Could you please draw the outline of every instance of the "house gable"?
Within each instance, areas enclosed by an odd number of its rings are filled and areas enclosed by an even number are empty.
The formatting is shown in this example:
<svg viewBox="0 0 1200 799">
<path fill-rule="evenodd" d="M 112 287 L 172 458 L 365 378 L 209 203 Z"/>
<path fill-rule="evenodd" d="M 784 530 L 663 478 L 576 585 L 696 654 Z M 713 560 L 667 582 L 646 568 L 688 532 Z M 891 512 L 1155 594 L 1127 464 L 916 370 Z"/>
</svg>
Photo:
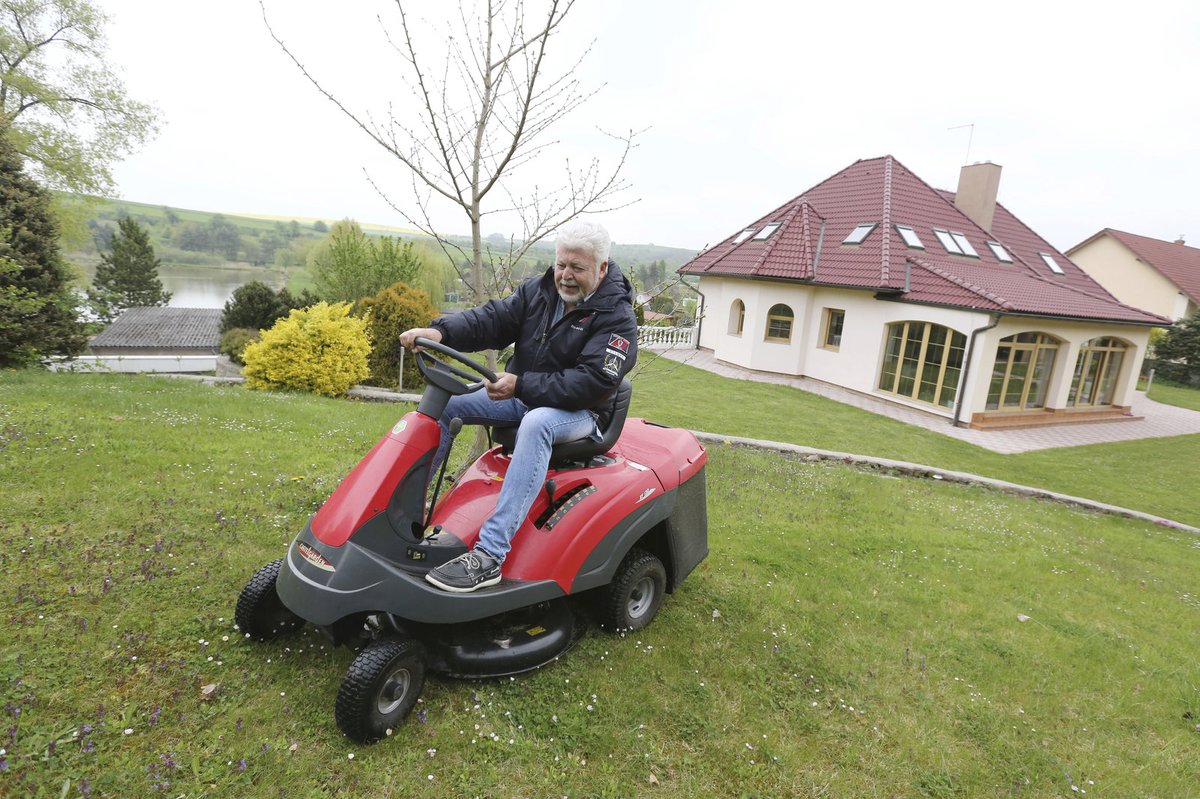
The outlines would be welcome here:
<svg viewBox="0 0 1200 799">
<path fill-rule="evenodd" d="M 1181 240 L 1169 242 L 1105 228 L 1067 251 L 1095 278 L 1124 300 L 1172 318 L 1181 318 L 1200 304 L 1200 249 L 1188 246 Z"/>
</svg>

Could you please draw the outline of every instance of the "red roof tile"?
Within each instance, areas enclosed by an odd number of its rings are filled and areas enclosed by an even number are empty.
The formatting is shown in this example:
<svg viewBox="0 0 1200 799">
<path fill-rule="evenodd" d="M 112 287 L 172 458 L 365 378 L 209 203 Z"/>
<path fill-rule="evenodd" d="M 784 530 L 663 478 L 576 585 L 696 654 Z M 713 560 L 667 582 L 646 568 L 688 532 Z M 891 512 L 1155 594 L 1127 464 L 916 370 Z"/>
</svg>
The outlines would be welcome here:
<svg viewBox="0 0 1200 799">
<path fill-rule="evenodd" d="M 1121 304 L 1073 263 L 998 203 L 990 234 L 974 223 L 954 205 L 954 193 L 934 189 L 890 156 L 858 161 L 703 252 L 679 270 L 685 274 L 759 277 L 892 292 L 898 300 L 1012 313 L 1160 325 L 1169 320 Z M 965 235 L 979 257 L 947 253 L 933 232 L 934 227 Z M 772 222 L 781 226 L 764 241 L 732 242 L 742 230 L 759 231 Z M 910 248 L 895 229 L 896 224 L 912 226 L 925 249 Z M 859 224 L 877 224 L 859 245 L 841 243 Z M 1000 262 L 986 242 L 997 241 L 1013 256 L 1014 263 Z M 1048 253 L 1065 272 L 1056 276 L 1040 257 Z"/>
<path fill-rule="evenodd" d="M 1169 242 L 1107 228 L 1086 241 L 1090 241 L 1101 235 L 1108 234 L 1123 244 L 1139 258 L 1159 272 L 1190 298 L 1192 302 L 1200 304 L 1200 248 L 1191 247 L 1181 243 Z M 1071 249 L 1077 249 L 1081 244 Z"/>
</svg>

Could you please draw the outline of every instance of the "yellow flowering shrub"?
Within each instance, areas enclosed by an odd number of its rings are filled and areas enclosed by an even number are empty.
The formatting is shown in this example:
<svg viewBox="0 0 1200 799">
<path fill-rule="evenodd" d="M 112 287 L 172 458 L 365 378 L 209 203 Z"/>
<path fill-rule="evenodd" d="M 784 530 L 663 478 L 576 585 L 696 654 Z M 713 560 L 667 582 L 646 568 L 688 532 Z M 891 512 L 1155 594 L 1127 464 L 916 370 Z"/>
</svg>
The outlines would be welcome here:
<svg viewBox="0 0 1200 799">
<path fill-rule="evenodd" d="M 321 302 L 309 308 L 292 310 L 288 316 L 263 333 L 260 341 L 249 344 L 241 355 L 245 364 L 243 371 L 248 387 L 254 389 L 298 389 L 326 396 L 339 396 L 369 375 L 368 358 L 371 348 L 366 322 L 350 315 L 350 305 L 346 303 L 329 304 Z"/>
</svg>

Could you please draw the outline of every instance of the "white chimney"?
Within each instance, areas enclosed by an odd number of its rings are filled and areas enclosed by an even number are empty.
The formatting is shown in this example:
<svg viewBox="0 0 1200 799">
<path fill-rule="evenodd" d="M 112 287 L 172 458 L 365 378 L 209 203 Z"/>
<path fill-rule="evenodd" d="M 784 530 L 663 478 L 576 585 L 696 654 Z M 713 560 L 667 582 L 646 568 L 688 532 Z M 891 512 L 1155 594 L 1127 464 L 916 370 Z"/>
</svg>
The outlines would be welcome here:
<svg viewBox="0 0 1200 799">
<path fill-rule="evenodd" d="M 984 230 L 990 232 L 996 205 L 1000 175 L 1002 167 L 990 162 L 983 162 L 961 167 L 958 189 L 955 196 L 955 206 Z"/>
</svg>

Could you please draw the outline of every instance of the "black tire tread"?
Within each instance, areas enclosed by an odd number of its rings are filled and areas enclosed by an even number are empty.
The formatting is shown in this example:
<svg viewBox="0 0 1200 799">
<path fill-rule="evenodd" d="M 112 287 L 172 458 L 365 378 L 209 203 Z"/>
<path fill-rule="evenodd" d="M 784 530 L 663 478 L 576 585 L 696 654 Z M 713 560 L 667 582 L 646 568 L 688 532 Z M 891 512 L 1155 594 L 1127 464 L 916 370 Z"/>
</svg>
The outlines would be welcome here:
<svg viewBox="0 0 1200 799">
<path fill-rule="evenodd" d="M 240 630 L 255 640 L 268 641 L 299 629 L 304 626 L 304 620 L 287 610 L 276 593 L 276 582 L 283 564 L 283 559 L 276 559 L 257 570 L 239 595 L 235 610 L 235 622 Z"/>
<path fill-rule="evenodd" d="M 611 631 L 636 631 L 648 626 L 657 614 L 665 595 L 666 577 L 665 568 L 656 556 L 644 550 L 633 548 L 625 557 L 618 568 L 611 583 L 599 591 L 599 600 L 595 608 L 600 625 Z M 644 577 L 647 570 L 655 572 L 658 594 L 650 611 L 637 620 L 631 620 L 627 614 L 628 595 L 634 584 Z"/>
<path fill-rule="evenodd" d="M 339 728 L 350 739 L 360 743 L 371 743 L 384 737 L 407 716 L 419 697 L 424 684 L 425 652 L 422 644 L 412 640 L 383 639 L 371 643 L 359 653 L 348 669 L 338 693 L 335 708 L 335 717 Z M 412 666 L 414 685 L 409 689 L 413 695 L 408 707 L 388 724 L 374 715 L 374 707 L 378 681 L 396 660 L 406 657 L 415 658 Z"/>
</svg>

